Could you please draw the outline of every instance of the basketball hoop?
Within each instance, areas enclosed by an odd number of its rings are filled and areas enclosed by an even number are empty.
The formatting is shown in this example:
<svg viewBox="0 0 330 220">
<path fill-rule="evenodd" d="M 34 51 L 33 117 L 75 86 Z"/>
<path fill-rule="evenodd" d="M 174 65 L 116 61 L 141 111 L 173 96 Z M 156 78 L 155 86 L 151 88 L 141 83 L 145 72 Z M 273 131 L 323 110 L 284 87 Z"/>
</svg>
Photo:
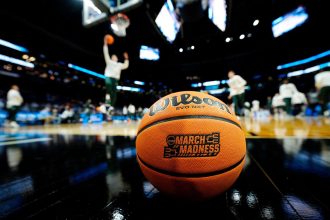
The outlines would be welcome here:
<svg viewBox="0 0 330 220">
<path fill-rule="evenodd" d="M 110 17 L 111 24 L 111 28 L 114 33 L 115 34 L 120 37 L 125 37 L 126 35 L 126 28 L 130 25 L 130 21 L 127 15 L 126 15 L 122 13 L 119 13 Z"/>
</svg>

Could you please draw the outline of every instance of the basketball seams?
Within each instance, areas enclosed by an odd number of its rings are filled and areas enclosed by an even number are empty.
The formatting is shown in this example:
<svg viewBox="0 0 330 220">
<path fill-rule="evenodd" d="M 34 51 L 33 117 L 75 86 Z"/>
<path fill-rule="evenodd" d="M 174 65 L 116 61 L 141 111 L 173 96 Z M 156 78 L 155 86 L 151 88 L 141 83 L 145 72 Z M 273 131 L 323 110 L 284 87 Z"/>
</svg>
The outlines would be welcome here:
<svg viewBox="0 0 330 220">
<path fill-rule="evenodd" d="M 195 178 L 199 178 L 213 176 L 225 173 L 230 171 L 234 169 L 240 165 L 244 160 L 245 159 L 245 155 L 237 162 L 234 164 L 226 168 L 220 170 L 202 173 L 188 173 L 190 174 L 184 173 L 180 173 L 169 171 L 155 167 L 149 164 L 142 160 L 140 156 L 137 153 L 137 158 L 143 165 L 152 170 L 156 172 L 170 176 L 176 177 Z"/>
<path fill-rule="evenodd" d="M 214 97 L 196 92 L 184 91 L 173 93 L 160 99 L 150 107 L 149 113 L 145 114 L 137 130 L 136 143 L 136 159 L 144 176 L 160 191 L 177 197 L 181 197 L 189 199 L 203 199 L 212 197 L 225 191 L 236 181 L 244 166 L 246 155 L 246 148 L 241 124 L 232 111 L 226 104 Z M 215 148 L 208 147 L 218 145 L 215 153 L 222 151 L 222 157 L 217 154 L 211 155 L 215 158 L 206 157 L 209 153 L 210 148 L 213 154 Z M 220 132 L 214 136 L 213 133 Z M 220 144 L 220 137 L 222 140 Z"/>
<path fill-rule="evenodd" d="M 240 125 L 236 122 L 230 119 L 223 117 L 218 116 L 202 115 L 182 115 L 184 116 L 179 116 L 171 117 L 154 121 L 144 126 L 137 132 L 137 136 L 142 132 L 148 128 L 152 127 L 152 126 L 167 122 L 172 121 L 190 119 L 210 119 L 222 121 L 230 123 L 242 129 Z"/>
</svg>

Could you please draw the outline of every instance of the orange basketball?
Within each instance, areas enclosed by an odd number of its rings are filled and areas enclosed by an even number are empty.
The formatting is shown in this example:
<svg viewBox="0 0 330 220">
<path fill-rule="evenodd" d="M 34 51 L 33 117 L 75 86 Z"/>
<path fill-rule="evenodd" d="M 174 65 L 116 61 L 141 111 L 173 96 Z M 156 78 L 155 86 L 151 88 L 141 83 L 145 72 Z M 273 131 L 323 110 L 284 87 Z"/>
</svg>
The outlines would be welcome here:
<svg viewBox="0 0 330 220">
<path fill-rule="evenodd" d="M 114 43 L 114 37 L 112 35 L 108 34 L 107 36 L 106 34 L 106 40 L 108 45 L 110 45 Z"/>
<path fill-rule="evenodd" d="M 191 91 L 184 91 L 170 94 L 160 99 L 149 108 L 149 112 L 144 115 L 138 129 L 136 143 L 137 159 L 141 169 L 146 178 L 158 189 L 162 192 L 176 197 L 193 200 L 201 200 L 211 198 L 224 192 L 232 186 L 240 174 L 244 166 L 246 151 L 245 135 L 241 128 L 240 123 L 234 113 L 228 106 L 218 99 L 210 95 L 204 93 Z"/>
</svg>

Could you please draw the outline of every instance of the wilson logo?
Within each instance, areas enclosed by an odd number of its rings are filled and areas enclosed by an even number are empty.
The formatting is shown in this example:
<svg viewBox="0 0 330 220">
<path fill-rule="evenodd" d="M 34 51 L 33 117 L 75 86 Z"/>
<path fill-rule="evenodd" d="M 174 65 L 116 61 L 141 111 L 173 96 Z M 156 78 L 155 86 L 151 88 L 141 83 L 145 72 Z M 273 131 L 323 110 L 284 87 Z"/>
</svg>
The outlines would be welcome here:
<svg viewBox="0 0 330 220">
<path fill-rule="evenodd" d="M 215 132 L 210 134 L 202 134 L 180 135 L 168 135 L 166 141 L 168 146 L 164 146 L 164 158 L 183 157 L 213 157 L 217 155 L 220 151 L 220 133 Z"/>
<path fill-rule="evenodd" d="M 174 107 L 180 106 L 182 105 L 188 107 L 186 106 L 190 104 L 199 105 L 207 104 L 206 105 L 218 107 L 220 110 L 225 111 L 230 114 L 231 114 L 230 110 L 229 110 L 228 106 L 218 101 L 214 100 L 210 98 L 201 98 L 197 96 L 193 96 L 190 94 L 183 94 L 179 96 L 174 96 L 170 98 L 162 99 L 160 100 L 150 107 L 149 114 L 151 116 L 155 115 L 157 113 L 166 109 L 170 105 Z"/>
</svg>

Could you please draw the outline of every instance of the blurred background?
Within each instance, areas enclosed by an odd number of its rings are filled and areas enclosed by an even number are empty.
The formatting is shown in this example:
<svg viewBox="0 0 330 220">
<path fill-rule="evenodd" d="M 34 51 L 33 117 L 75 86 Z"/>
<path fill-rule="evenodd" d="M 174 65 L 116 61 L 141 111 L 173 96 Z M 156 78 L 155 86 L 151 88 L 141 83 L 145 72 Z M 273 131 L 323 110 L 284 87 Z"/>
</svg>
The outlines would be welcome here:
<svg viewBox="0 0 330 220">
<path fill-rule="evenodd" d="M 62 0 L 46 1 L 37 0 L 33 1 L 3 1 L 0 10 L 0 103 L 2 124 L 6 116 L 5 105 L 7 92 L 13 84 L 17 84 L 24 100 L 21 112 L 39 112 L 46 108 L 51 110 L 55 106 L 59 113 L 63 112 L 66 105 L 70 104 L 79 113 L 84 111 L 84 105 L 89 99 L 95 110 L 104 101 L 105 87 L 103 78 L 105 65 L 102 49 L 104 34 L 111 34 L 115 39 L 115 43 L 109 46 L 109 53 L 118 55 L 119 61 L 123 61 L 122 53 L 127 51 L 130 59 L 130 67 L 122 72 L 118 88 L 117 110 L 131 104 L 141 112 L 161 97 L 172 92 L 184 90 L 204 91 L 217 97 L 230 105 L 227 72 L 233 70 L 247 81 L 245 96 L 246 102 L 259 101 L 261 107 L 267 108 L 267 97 L 272 98 L 278 90 L 282 80 L 287 77 L 308 99 L 313 105 L 308 114 L 315 114 L 316 95 L 314 77 L 316 73 L 330 66 L 330 44 L 328 30 L 330 20 L 327 15 L 330 3 L 325 0 L 308 1 L 304 0 L 235 0 L 167 0 L 117 0 Z M 120 12 L 126 14 L 130 21 L 125 36 L 117 36 L 111 26 L 110 17 Z M 83 120 L 77 116 L 76 121 Z"/>
<path fill-rule="evenodd" d="M 167 219 L 224 219 L 330 219 L 329 195 L 330 171 L 330 39 L 329 0 L 85 0 L 2 0 L 0 8 L 0 219 Z M 144 176 L 137 161 L 136 136 L 143 116 L 151 105 L 165 95 L 184 90 L 204 92 L 219 98 L 235 111 L 246 139 L 245 167 L 234 185 L 224 193 L 209 201 L 192 205 L 168 197 L 153 186 Z M 191 190 L 202 189 L 188 182 L 200 176 L 202 181 L 215 178 L 203 178 L 236 169 L 242 160 L 229 167 L 223 162 L 227 157 L 219 153 L 219 170 L 209 172 L 190 170 L 185 173 L 176 172 L 175 177 L 184 176 Z M 168 133 L 185 135 L 187 125 L 160 130 L 152 137 L 164 144 Z M 226 126 L 217 128 L 225 141 L 232 129 Z M 160 166 L 150 163 L 150 168 L 167 175 L 172 175 Z M 221 141 L 221 148 L 234 147 L 227 151 L 235 153 L 236 145 Z M 173 171 L 182 167 L 177 159 L 171 158 Z M 191 163 L 210 165 L 209 159 L 199 161 L 195 156 Z M 202 125 L 195 133 L 204 135 L 209 129 Z M 152 146 L 152 154 L 163 149 L 163 145 Z M 144 126 L 141 132 L 165 119 Z M 173 114 L 167 121 L 178 120 Z M 179 180 L 172 185 L 182 185 Z M 207 114 L 199 111 L 193 114 Z M 212 120 L 199 117 L 203 121 Z"/>
</svg>

